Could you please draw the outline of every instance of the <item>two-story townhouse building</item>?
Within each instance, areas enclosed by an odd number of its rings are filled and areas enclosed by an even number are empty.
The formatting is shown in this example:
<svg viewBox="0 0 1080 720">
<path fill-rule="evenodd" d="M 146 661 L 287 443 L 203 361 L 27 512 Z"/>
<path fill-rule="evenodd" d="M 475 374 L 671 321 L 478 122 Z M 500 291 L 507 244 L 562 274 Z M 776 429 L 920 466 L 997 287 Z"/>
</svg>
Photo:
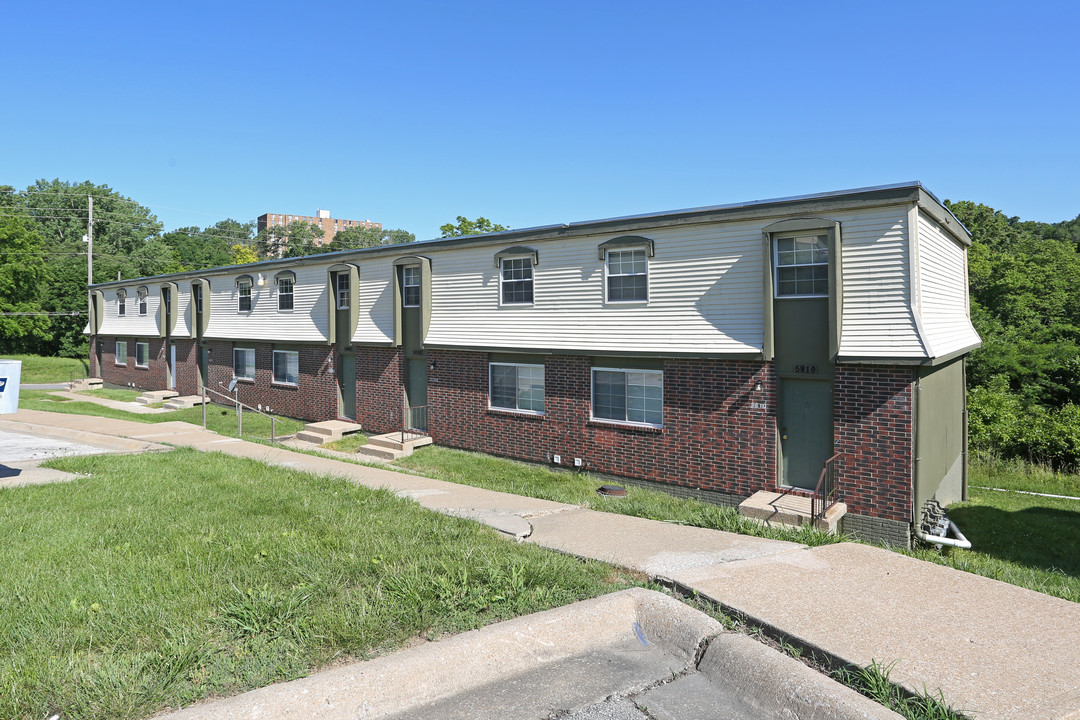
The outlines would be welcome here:
<svg viewBox="0 0 1080 720">
<path fill-rule="evenodd" d="M 835 458 L 848 533 L 907 545 L 929 501 L 946 505 L 965 496 L 966 482 L 965 354 L 980 344 L 967 309 L 967 231 L 921 183 L 905 184 L 435 240 L 94 285 L 91 365 L 106 382 L 195 394 L 201 381 L 213 388 L 235 380 L 241 402 L 306 420 L 353 419 L 374 433 L 421 425 L 438 444 L 610 474 L 730 506 L 761 490 L 815 488 L 827 460 Z M 132 298 L 144 294 L 147 312 L 132 314 Z"/>
</svg>

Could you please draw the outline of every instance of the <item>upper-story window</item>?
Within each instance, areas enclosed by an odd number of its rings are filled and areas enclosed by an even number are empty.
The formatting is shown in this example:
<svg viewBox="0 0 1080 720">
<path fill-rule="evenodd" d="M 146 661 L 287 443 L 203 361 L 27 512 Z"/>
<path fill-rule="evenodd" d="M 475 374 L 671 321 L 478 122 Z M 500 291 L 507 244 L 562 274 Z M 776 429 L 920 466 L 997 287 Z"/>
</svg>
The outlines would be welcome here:
<svg viewBox="0 0 1080 720">
<path fill-rule="evenodd" d="M 337 302 L 336 309 L 348 309 L 350 306 L 350 301 L 349 272 L 337 272 L 335 275 L 335 282 Z"/>
<path fill-rule="evenodd" d="M 238 302 L 237 307 L 238 312 L 250 312 L 252 309 L 252 280 L 250 276 L 242 276 L 236 280 Z"/>
<path fill-rule="evenodd" d="M 401 268 L 401 281 L 402 301 L 403 307 L 419 307 L 421 302 L 421 272 L 419 266 L 406 266 Z"/>
<path fill-rule="evenodd" d="M 288 277 L 277 277 L 277 292 L 278 310 L 293 310 L 294 306 L 294 282 L 292 276 Z"/>
<path fill-rule="evenodd" d="M 147 301 L 148 291 L 146 287 L 141 287 L 137 289 L 138 309 L 139 315 L 147 315 Z"/>
<path fill-rule="evenodd" d="M 202 300 L 202 288 L 201 284 L 193 283 L 191 288 L 194 307 L 197 313 L 202 313 L 203 309 Z"/>
<path fill-rule="evenodd" d="M 502 258 L 500 271 L 501 293 L 502 304 L 533 304 L 533 262 L 531 257 L 519 257 L 517 258 Z"/>
<path fill-rule="evenodd" d="M 607 302 L 643 302 L 648 300 L 648 255 L 645 248 L 640 249 L 608 250 L 606 255 Z"/>
<path fill-rule="evenodd" d="M 117 316 L 126 316 L 126 290 L 117 290 Z"/>
<path fill-rule="evenodd" d="M 171 312 L 171 289 L 163 286 L 161 289 L 161 297 L 164 308 L 167 315 Z"/>
<path fill-rule="evenodd" d="M 775 238 L 775 284 L 777 297 L 827 297 L 829 292 L 829 247 L 827 234 L 814 234 Z"/>
</svg>

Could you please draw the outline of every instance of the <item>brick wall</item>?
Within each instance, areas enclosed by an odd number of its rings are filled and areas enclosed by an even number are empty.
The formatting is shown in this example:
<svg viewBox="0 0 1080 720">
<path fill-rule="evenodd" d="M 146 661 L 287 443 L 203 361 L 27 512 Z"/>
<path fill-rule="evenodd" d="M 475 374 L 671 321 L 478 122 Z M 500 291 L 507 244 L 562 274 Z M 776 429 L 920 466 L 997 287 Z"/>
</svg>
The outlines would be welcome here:
<svg viewBox="0 0 1080 720">
<path fill-rule="evenodd" d="M 356 404 L 357 420 L 367 432 L 379 434 L 401 429 L 404 394 L 402 380 L 403 355 L 401 348 L 357 348 L 356 359 L 357 400 Z"/>
<path fill-rule="evenodd" d="M 164 338 L 145 338 L 100 336 L 94 339 L 102 342 L 101 364 L 97 376 L 107 383 L 126 386 L 132 385 L 140 390 L 163 390 L 168 388 L 168 374 L 166 362 Z M 148 342 L 148 360 L 147 367 L 136 367 L 136 342 Z M 116 341 L 127 341 L 126 365 L 118 365 L 116 355 Z M 95 369 L 94 353 L 91 351 L 91 372 Z"/>
<path fill-rule="evenodd" d="M 587 470 L 745 496 L 775 484 L 775 381 L 771 365 L 757 362 L 705 360 L 667 360 L 664 364 L 664 420 L 662 429 L 626 426 L 590 421 L 591 359 L 578 356 L 548 356 L 545 361 L 545 415 L 537 416 L 488 409 L 488 358 L 484 353 L 429 351 L 435 366 L 429 372 L 429 428 L 435 443 L 538 462 L 551 462 L 553 454 L 561 454 L 563 465 L 572 467 L 574 458 L 582 458 Z M 764 389 L 756 393 L 752 386 L 760 378 Z M 767 409 L 752 408 L 752 403 L 763 403 Z"/>
<path fill-rule="evenodd" d="M 911 497 L 913 462 L 912 408 L 913 374 L 910 369 L 875 366 L 837 365 L 836 371 L 834 401 L 834 436 L 836 451 L 845 453 L 841 470 L 841 488 L 844 501 L 852 513 L 909 523 L 911 519 Z"/>
<path fill-rule="evenodd" d="M 271 411 L 276 414 L 309 421 L 336 419 L 338 407 L 336 383 L 333 364 L 333 348 L 325 345 L 276 346 L 277 350 L 294 350 L 298 352 L 298 383 L 294 386 L 273 383 L 273 345 L 264 343 L 235 343 L 231 341 L 209 340 L 206 346 L 210 349 L 208 388 L 224 393 L 233 378 L 233 347 L 255 348 L 255 381 L 239 380 L 236 385 L 239 400 L 249 406 Z M 220 404 L 228 404 L 221 397 L 215 397 L 214 401 Z"/>
<path fill-rule="evenodd" d="M 197 341 L 192 339 L 181 339 L 173 341 L 176 349 L 177 392 L 182 396 L 195 395 L 199 394 L 199 378 Z"/>
</svg>

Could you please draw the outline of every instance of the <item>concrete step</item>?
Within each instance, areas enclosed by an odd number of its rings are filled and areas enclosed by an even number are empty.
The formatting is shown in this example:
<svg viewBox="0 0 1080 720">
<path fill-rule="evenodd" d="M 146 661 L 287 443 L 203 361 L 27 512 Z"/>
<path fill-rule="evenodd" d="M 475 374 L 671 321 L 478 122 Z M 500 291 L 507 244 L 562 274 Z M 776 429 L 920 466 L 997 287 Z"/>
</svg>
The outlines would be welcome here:
<svg viewBox="0 0 1080 720">
<path fill-rule="evenodd" d="M 345 435 L 361 431 L 362 427 L 360 424 L 337 420 L 331 420 L 314 423 L 310 423 L 306 424 L 303 432 L 309 436 L 321 436 L 322 440 L 309 440 L 309 442 L 316 442 L 320 444 L 335 441 L 340 439 Z"/>
<path fill-rule="evenodd" d="M 812 505 L 811 499 L 808 495 L 790 494 L 768 491 L 759 491 L 739 504 L 739 514 L 760 521 L 767 525 L 776 525 L 798 527 L 811 523 Z M 831 533 L 836 533 L 841 519 L 846 513 L 846 504 L 837 502 L 825 513 L 825 517 L 816 523 L 817 527 L 824 529 Z"/>
<path fill-rule="evenodd" d="M 369 444 L 359 447 L 356 452 L 358 459 L 371 459 L 383 462 L 391 462 L 412 453 L 404 450 L 398 450 L 390 448 L 377 446 L 372 446 L 369 441 Z"/>
<path fill-rule="evenodd" d="M 319 445 L 320 445 L 327 441 L 327 436 L 316 433 L 312 433 L 304 431 L 301 431 L 296 433 L 294 437 L 298 440 Z"/>
<path fill-rule="evenodd" d="M 163 409 L 174 410 L 185 409 L 197 406 L 204 403 L 203 397 L 198 395 L 192 395 L 190 396 L 180 396 L 172 398 L 163 404 Z"/>
<path fill-rule="evenodd" d="M 163 402 L 167 400 L 179 396 L 178 392 L 174 390 L 160 390 L 158 391 L 147 391 L 135 399 L 136 403 L 144 405 L 151 405 Z"/>
<path fill-rule="evenodd" d="M 432 444 L 434 440 L 429 436 L 425 436 L 418 438 L 407 439 L 405 442 L 401 442 L 401 432 L 394 432 L 369 437 L 367 446 L 375 446 L 400 451 L 406 451 L 405 456 L 409 455 L 417 447 Z"/>
</svg>

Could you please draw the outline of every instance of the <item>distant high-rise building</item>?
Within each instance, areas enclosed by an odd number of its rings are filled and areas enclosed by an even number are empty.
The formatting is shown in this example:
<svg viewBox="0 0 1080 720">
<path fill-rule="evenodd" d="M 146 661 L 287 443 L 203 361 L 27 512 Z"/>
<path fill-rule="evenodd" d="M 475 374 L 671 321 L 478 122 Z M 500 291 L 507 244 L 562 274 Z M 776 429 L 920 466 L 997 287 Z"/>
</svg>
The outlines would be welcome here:
<svg viewBox="0 0 1080 720">
<path fill-rule="evenodd" d="M 323 232 L 323 237 L 321 241 L 317 241 L 317 245 L 328 244 L 340 230 L 357 227 L 372 229 L 381 229 L 383 224 L 366 220 L 362 221 L 330 218 L 330 211 L 319 209 L 316 216 L 305 216 L 281 213 L 267 213 L 257 217 L 257 227 L 259 231 L 276 226 L 285 226 L 298 221 L 318 225 Z"/>
</svg>

